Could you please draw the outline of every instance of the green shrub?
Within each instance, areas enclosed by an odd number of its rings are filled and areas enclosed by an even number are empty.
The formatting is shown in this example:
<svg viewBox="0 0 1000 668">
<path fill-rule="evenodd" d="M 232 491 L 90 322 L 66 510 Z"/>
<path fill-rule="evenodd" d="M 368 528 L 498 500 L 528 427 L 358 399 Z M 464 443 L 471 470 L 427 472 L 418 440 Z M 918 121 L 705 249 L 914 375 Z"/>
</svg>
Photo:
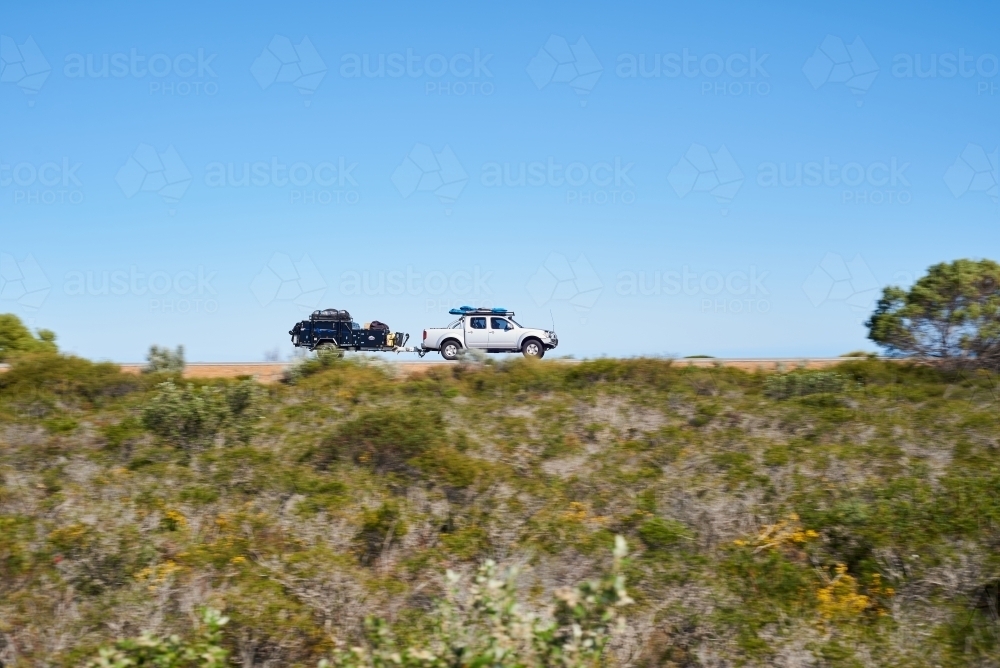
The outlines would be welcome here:
<svg viewBox="0 0 1000 668">
<path fill-rule="evenodd" d="M 259 399 L 261 392 L 258 385 L 249 379 L 225 386 L 205 386 L 197 388 L 190 384 L 181 388 L 170 380 L 159 384 L 154 395 L 147 403 L 142 415 L 143 425 L 153 433 L 177 446 L 188 447 L 206 444 L 222 431 L 228 431 L 237 441 L 248 442 L 255 430 L 260 416 Z"/>
<path fill-rule="evenodd" d="M 107 399 L 122 396 L 139 389 L 142 383 L 136 376 L 122 373 L 117 365 L 109 363 L 94 363 L 78 357 L 45 352 L 20 355 L 15 358 L 9 371 L 0 375 L 0 394 L 17 399 L 42 399 L 47 395 L 52 395 L 65 399 L 80 399 L 90 404 L 100 404 Z"/>
<path fill-rule="evenodd" d="M 690 531 L 682 524 L 674 520 L 661 518 L 651 518 L 642 524 L 638 530 L 639 537 L 649 550 L 664 550 L 676 545 L 681 541 L 690 539 Z"/>
<path fill-rule="evenodd" d="M 847 378 L 835 372 L 810 371 L 771 375 L 766 378 L 764 384 L 764 392 L 766 396 L 775 399 L 784 399 L 822 393 L 836 394 L 844 392 L 848 386 Z"/>
<path fill-rule="evenodd" d="M 592 581 L 557 590 L 549 614 L 535 614 L 519 599 L 516 585 L 517 569 L 501 572 L 492 560 L 483 564 L 471 582 L 465 584 L 457 574 L 448 570 L 446 596 L 437 606 L 434 625 L 415 645 L 400 647 L 390 627 L 383 619 L 369 618 L 366 622 L 368 646 L 337 651 L 331 664 L 339 668 L 522 668 L 581 668 L 601 665 L 606 646 L 623 624 L 621 609 L 632 602 L 625 588 L 622 561 L 626 554 L 625 541 L 619 536 L 616 540 L 612 569 L 599 581 Z M 322 661 L 319 668 L 329 668 L 330 662 Z"/>
<path fill-rule="evenodd" d="M 407 526 L 401 517 L 398 507 L 391 503 L 383 503 L 379 508 L 372 510 L 365 510 L 363 515 L 361 528 L 355 537 L 355 543 L 359 550 L 362 563 L 369 564 L 392 545 L 400 542 L 407 532 Z"/>
<path fill-rule="evenodd" d="M 285 371 L 283 381 L 289 384 L 294 384 L 308 377 L 333 368 L 344 360 L 344 351 L 337 349 L 322 348 L 316 351 L 315 355 L 311 357 L 305 357 L 293 364 Z"/>
<path fill-rule="evenodd" d="M 469 487 L 482 475 L 487 474 L 491 467 L 487 463 L 464 454 L 450 447 L 439 446 L 427 450 L 410 461 L 413 464 L 430 477 L 441 484 L 458 489 Z"/>
<path fill-rule="evenodd" d="M 341 424 L 336 431 L 321 442 L 317 455 L 317 463 L 323 467 L 336 460 L 348 460 L 380 472 L 400 471 L 409 466 L 413 459 L 444 443 L 445 434 L 443 420 L 439 412 L 413 405 L 409 407 L 367 409 L 357 417 Z"/>
<path fill-rule="evenodd" d="M 183 640 L 175 635 L 163 639 L 144 632 L 140 637 L 122 640 L 109 647 L 102 648 L 97 657 L 87 664 L 87 668 L 224 668 L 227 664 L 228 652 L 221 647 L 222 629 L 229 620 L 216 610 L 204 609 L 201 617 L 202 627 L 193 641 Z"/>
<path fill-rule="evenodd" d="M 54 434 L 67 434 L 75 431 L 78 426 L 77 421 L 67 416 L 61 415 L 57 415 L 44 420 L 42 423 L 46 430 Z"/>
<path fill-rule="evenodd" d="M 106 447 L 110 450 L 116 451 L 141 437 L 143 433 L 143 426 L 140 420 L 136 419 L 135 417 L 129 416 L 119 422 L 102 427 L 100 431 L 106 442 Z"/>
</svg>

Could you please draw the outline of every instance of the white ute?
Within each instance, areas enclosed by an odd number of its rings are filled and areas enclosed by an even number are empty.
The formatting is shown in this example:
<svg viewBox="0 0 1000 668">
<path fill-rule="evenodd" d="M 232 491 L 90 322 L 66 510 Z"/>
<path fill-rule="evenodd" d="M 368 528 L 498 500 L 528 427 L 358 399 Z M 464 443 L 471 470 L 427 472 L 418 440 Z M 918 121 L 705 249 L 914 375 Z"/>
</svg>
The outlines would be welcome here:
<svg viewBox="0 0 1000 668">
<path fill-rule="evenodd" d="M 439 351 L 445 360 L 455 360 L 463 348 L 477 349 L 490 353 L 500 353 L 521 352 L 525 357 L 539 359 L 543 357 L 546 351 L 558 346 L 558 337 L 554 331 L 524 327 L 515 321 L 513 312 L 500 308 L 482 308 L 462 307 L 448 312 L 459 318 L 444 328 L 432 328 L 424 330 L 421 351 L 422 355 L 430 351 Z"/>
</svg>

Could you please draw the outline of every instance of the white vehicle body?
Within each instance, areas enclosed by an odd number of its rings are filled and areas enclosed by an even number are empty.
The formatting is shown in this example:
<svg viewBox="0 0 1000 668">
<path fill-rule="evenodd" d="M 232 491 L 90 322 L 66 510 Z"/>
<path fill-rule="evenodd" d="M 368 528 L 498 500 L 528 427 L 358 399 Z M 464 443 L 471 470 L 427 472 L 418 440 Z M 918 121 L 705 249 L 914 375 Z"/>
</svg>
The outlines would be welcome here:
<svg viewBox="0 0 1000 668">
<path fill-rule="evenodd" d="M 554 349 L 558 344 L 558 337 L 554 331 L 524 327 L 515 321 L 512 312 L 495 312 L 486 309 L 467 312 L 445 327 L 425 329 L 423 333 L 422 347 L 423 351 L 439 351 L 445 359 L 455 359 L 462 348 L 477 349 L 490 353 L 502 353 L 521 352 L 527 357 L 541 358 L 547 350 Z"/>
</svg>

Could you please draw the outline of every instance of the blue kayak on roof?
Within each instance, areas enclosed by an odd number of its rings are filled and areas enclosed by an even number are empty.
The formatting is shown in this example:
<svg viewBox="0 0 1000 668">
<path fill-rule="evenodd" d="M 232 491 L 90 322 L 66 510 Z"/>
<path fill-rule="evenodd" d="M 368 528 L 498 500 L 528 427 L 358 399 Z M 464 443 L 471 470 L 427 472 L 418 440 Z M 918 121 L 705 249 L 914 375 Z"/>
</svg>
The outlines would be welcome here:
<svg viewBox="0 0 1000 668">
<path fill-rule="evenodd" d="M 511 315 L 514 313 L 503 307 L 481 307 L 477 308 L 466 306 L 451 309 L 447 312 L 452 315 L 456 315 L 460 316 L 472 314 L 502 314 Z"/>
</svg>

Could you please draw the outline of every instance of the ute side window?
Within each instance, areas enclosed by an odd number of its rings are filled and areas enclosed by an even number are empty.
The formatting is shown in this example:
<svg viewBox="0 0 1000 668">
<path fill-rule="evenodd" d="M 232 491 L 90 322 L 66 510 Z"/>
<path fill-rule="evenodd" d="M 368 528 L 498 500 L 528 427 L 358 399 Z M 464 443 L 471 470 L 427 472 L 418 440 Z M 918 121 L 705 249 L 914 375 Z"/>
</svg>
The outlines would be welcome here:
<svg viewBox="0 0 1000 668">
<path fill-rule="evenodd" d="M 491 323 L 492 329 L 497 330 L 506 331 L 513 328 L 508 321 L 503 318 L 493 317 L 491 319 Z"/>
<path fill-rule="evenodd" d="M 486 329 L 486 317 L 474 317 L 470 319 L 470 327 L 473 329 Z"/>
</svg>

